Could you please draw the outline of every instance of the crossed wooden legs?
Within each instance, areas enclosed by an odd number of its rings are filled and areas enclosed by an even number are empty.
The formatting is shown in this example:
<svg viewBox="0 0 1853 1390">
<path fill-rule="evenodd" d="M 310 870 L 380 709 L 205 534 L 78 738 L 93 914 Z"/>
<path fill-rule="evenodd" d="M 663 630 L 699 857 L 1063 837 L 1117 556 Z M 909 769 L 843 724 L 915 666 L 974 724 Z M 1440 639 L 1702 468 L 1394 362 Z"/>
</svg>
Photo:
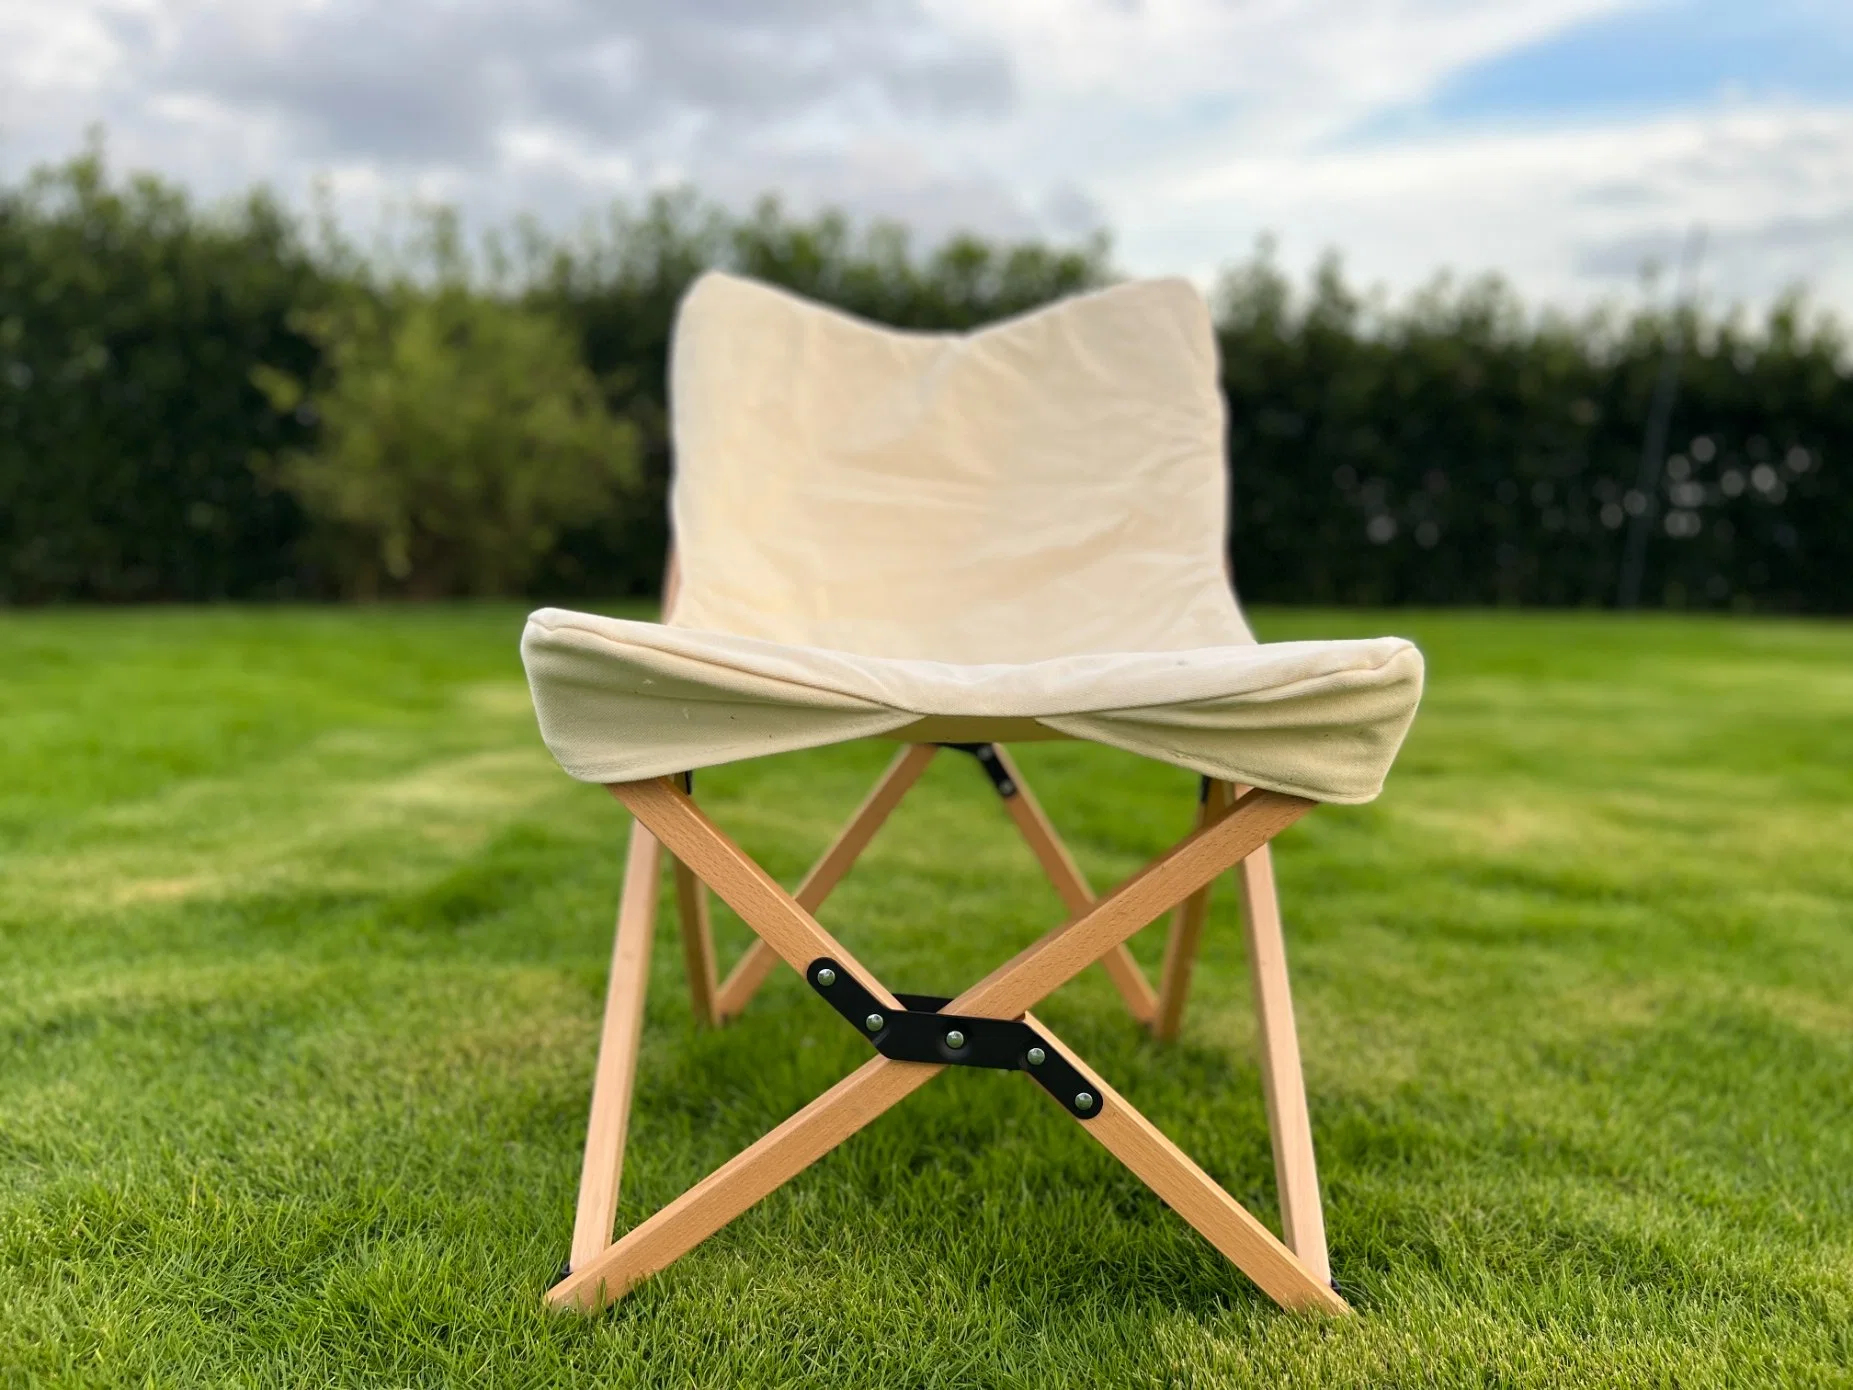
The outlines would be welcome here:
<svg viewBox="0 0 1853 1390">
<path fill-rule="evenodd" d="M 937 744 L 914 744 L 899 752 L 874 788 L 794 892 L 795 899 L 809 911 L 815 913 L 939 752 Z M 1070 913 L 1079 913 L 1095 900 L 1092 891 L 1003 746 L 974 744 L 967 751 L 979 752 L 1008 813 Z M 705 1022 L 715 1023 L 738 1015 L 779 961 L 776 953 L 762 940 L 755 940 L 720 987 L 711 1008 L 694 983 L 697 959 L 712 961 L 713 952 L 698 883 L 691 898 L 680 890 L 686 870 L 678 864 L 678 898 L 685 953 L 689 961 L 697 1015 Z M 1138 1022 L 1151 1022 L 1158 1000 L 1130 953 L 1122 944 L 1103 957 L 1102 964 Z"/>
<path fill-rule="evenodd" d="M 588 1309 L 602 1307 L 688 1250 L 937 1074 L 941 1065 L 877 1057 L 612 1245 L 609 1241 L 635 1055 L 659 842 L 744 918 L 773 955 L 802 972 L 827 957 L 882 1009 L 901 1011 L 899 1001 L 822 927 L 799 898 L 785 893 L 667 778 L 610 787 L 636 817 L 593 1103 L 594 1140 L 588 1147 L 570 1271 L 548 1294 L 550 1304 Z M 1331 1312 L 1347 1309 L 1319 1269 L 1279 1241 L 1131 1106 L 1027 1014 L 1029 1008 L 1161 914 L 1198 894 L 1223 870 L 1250 857 L 1314 803 L 1281 794 L 1259 791 L 1220 800 L 1192 835 L 1102 900 L 1089 899 L 1075 915 L 947 1005 L 944 1012 L 979 1019 L 1024 1019 L 1083 1077 L 1096 1100 L 1078 1122 L 1284 1307 Z M 1270 1082 L 1270 1112 L 1278 1125 L 1281 1107 Z"/>
</svg>

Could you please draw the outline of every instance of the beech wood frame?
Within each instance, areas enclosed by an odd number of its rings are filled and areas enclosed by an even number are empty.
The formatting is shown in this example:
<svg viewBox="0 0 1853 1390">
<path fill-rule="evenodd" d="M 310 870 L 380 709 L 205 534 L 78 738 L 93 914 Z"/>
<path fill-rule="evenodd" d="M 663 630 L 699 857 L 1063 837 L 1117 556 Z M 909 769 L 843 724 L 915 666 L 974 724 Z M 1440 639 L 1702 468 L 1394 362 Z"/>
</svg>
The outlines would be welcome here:
<svg viewBox="0 0 1853 1390">
<path fill-rule="evenodd" d="M 958 996 L 947 1012 L 1029 1021 L 1095 1085 L 1099 1108 L 1077 1122 L 1284 1308 L 1331 1314 L 1350 1311 L 1330 1280 L 1314 1155 L 1268 842 L 1317 804 L 1303 798 L 1208 780 L 1194 831 L 1105 897 L 1097 899 L 1007 753 L 995 750 L 1015 789 L 1004 805 L 1069 912 L 1067 920 Z M 900 1008 L 893 995 L 813 915 L 935 757 L 934 744 L 906 746 L 795 891 L 788 893 L 704 814 L 675 777 L 613 784 L 607 788 L 633 815 L 568 1271 L 545 1295 L 550 1306 L 595 1312 L 672 1262 L 935 1076 L 942 1067 L 877 1056 L 614 1243 L 613 1235 L 664 848 L 674 864 L 678 917 L 695 1013 L 707 1024 L 737 1016 L 779 960 L 801 973 L 819 956 L 829 956 L 887 1008 Z M 1135 1018 L 1164 1040 L 1178 1033 L 1214 880 L 1232 868 L 1239 876 L 1285 1242 L 1276 1237 L 1027 1011 L 1096 961 L 1105 968 Z M 724 980 L 718 982 L 706 900 L 710 888 L 736 912 L 759 938 Z M 1174 913 L 1158 989 L 1152 990 L 1124 943 L 1166 912 Z"/>
</svg>

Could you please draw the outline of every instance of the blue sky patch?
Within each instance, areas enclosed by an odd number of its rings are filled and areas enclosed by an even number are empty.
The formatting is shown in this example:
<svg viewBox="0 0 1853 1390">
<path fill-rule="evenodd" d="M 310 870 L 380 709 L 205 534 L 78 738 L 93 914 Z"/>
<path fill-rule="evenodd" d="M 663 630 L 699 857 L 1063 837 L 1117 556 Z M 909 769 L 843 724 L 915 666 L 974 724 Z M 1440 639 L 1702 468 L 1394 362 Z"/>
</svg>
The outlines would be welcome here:
<svg viewBox="0 0 1853 1390">
<path fill-rule="evenodd" d="M 1560 125 L 1616 115 L 1638 116 L 1710 106 L 1735 99 L 1786 99 L 1837 105 L 1853 103 L 1853 0 L 1660 0 L 1583 23 L 1453 74 L 1424 104 L 1384 114 L 1351 133 L 1351 141 L 1371 141 L 1464 126 Z"/>
</svg>

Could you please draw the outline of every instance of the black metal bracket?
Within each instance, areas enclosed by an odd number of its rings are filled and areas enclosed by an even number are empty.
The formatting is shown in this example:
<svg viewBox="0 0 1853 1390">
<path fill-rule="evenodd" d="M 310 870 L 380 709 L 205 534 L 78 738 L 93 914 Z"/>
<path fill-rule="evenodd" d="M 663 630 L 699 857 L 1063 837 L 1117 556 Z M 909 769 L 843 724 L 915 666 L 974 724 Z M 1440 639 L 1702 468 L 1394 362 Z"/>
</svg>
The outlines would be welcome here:
<svg viewBox="0 0 1853 1390">
<path fill-rule="evenodd" d="M 805 971 L 811 987 L 868 1040 L 882 1056 L 899 1061 L 1025 1071 L 1080 1120 L 1092 1119 L 1100 1113 L 1102 1101 L 1093 1084 L 1037 1030 L 1024 1021 L 942 1013 L 950 1000 L 942 997 L 900 994 L 894 996 L 904 1007 L 899 1012 L 885 1007 L 852 975 L 831 958 L 817 958 Z"/>
<path fill-rule="evenodd" d="M 1018 787 L 1005 769 L 993 743 L 942 743 L 937 746 L 967 753 L 973 756 L 992 782 L 999 795 L 1007 799 L 1018 795 Z"/>
</svg>

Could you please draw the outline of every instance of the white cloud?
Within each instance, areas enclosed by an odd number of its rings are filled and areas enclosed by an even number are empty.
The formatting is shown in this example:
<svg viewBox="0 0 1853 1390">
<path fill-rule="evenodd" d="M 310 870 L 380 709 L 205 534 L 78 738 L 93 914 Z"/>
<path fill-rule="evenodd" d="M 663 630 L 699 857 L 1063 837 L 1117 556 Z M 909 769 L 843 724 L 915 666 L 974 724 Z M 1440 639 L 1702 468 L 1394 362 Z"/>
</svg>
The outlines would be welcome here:
<svg viewBox="0 0 1853 1390">
<path fill-rule="evenodd" d="M 1140 5 L 1043 0 L 940 0 L 938 13 L 1004 40 L 1025 60 L 1022 106 L 984 142 L 993 161 L 1058 173 L 1095 198 L 1132 269 L 1188 272 L 1203 280 L 1265 233 L 1278 235 L 1286 262 L 1300 269 L 1327 248 L 1341 249 L 1359 276 L 1405 290 L 1442 268 L 1502 271 L 1532 295 L 1572 304 L 1630 289 L 1644 259 L 1670 259 L 1693 222 L 1709 226 L 1705 284 L 1714 301 L 1765 300 L 1801 279 L 1838 304 L 1853 306 L 1853 105 L 1825 108 L 1771 104 L 1528 129 L 1423 129 L 1396 139 L 1355 135 L 1383 114 L 1418 103 L 1459 70 L 1629 3 L 1612 0 L 1375 0 L 1265 0 L 1241 6 L 1162 0 Z"/>
<path fill-rule="evenodd" d="M 1695 219 L 1712 227 L 1708 281 L 1715 297 L 1763 299 L 1797 277 L 1853 306 L 1853 105 L 1725 104 L 1649 118 L 1510 130 L 1437 128 L 1365 137 L 1385 114 L 1417 106 L 1461 70 L 1638 0 L 696 0 L 153 0 L 0 0 L 0 177 L 74 150 L 87 124 L 106 124 L 118 162 L 161 169 L 211 194 L 263 180 L 296 195 L 322 174 L 361 223 L 394 196 L 450 197 L 483 221 L 530 209 L 561 224 L 615 196 L 683 180 L 739 205 L 770 189 L 802 209 L 829 203 L 909 221 L 930 237 L 963 225 L 1000 235 L 1076 234 L 1104 221 L 1129 269 L 1210 275 L 1265 231 L 1278 233 L 1290 264 L 1338 246 L 1362 275 L 1405 289 L 1440 267 L 1504 270 L 1530 295 L 1573 301 L 1626 287 L 1640 258 L 1670 248 Z"/>
<path fill-rule="evenodd" d="M 1547 131 L 1500 131 L 1432 138 L 1411 144 L 1234 159 L 1148 190 L 1140 205 L 1162 209 L 1162 221 L 1133 215 L 1124 225 L 1129 255 L 1163 244 L 1166 258 L 1201 271 L 1223 256 L 1230 235 L 1263 228 L 1277 229 L 1291 258 L 1309 258 L 1325 245 L 1345 248 L 1362 276 L 1406 287 L 1439 266 L 1499 269 L 1534 294 L 1569 303 L 1628 289 L 1646 259 L 1671 261 L 1690 226 L 1701 223 L 1709 233 L 1702 283 L 1713 302 L 1764 301 L 1803 279 L 1835 304 L 1853 304 L 1853 107 L 1731 110 Z"/>
</svg>

